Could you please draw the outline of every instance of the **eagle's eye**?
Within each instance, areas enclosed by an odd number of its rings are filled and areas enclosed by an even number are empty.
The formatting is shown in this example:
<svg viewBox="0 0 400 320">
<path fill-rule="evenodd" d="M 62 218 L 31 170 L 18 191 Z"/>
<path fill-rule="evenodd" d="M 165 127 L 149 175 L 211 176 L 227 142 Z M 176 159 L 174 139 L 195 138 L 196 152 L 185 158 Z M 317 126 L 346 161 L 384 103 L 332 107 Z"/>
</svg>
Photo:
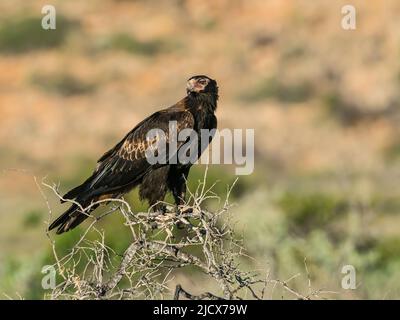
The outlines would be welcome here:
<svg viewBox="0 0 400 320">
<path fill-rule="evenodd" d="M 198 83 L 202 85 L 206 85 L 207 84 L 207 80 L 203 78 L 204 79 L 200 79 L 199 78 Z"/>
</svg>

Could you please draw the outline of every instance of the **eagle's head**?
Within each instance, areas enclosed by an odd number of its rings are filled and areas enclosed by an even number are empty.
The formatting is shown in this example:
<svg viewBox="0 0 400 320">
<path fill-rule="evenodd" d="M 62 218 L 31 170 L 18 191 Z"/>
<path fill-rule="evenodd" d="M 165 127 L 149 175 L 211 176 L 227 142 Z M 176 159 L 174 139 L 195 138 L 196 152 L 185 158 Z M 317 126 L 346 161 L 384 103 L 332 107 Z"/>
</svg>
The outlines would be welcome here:
<svg viewBox="0 0 400 320">
<path fill-rule="evenodd" d="M 218 97 L 218 89 L 217 82 L 214 80 L 204 75 L 198 75 L 192 77 L 187 81 L 187 85 L 186 90 L 188 95 L 212 95 Z"/>
</svg>

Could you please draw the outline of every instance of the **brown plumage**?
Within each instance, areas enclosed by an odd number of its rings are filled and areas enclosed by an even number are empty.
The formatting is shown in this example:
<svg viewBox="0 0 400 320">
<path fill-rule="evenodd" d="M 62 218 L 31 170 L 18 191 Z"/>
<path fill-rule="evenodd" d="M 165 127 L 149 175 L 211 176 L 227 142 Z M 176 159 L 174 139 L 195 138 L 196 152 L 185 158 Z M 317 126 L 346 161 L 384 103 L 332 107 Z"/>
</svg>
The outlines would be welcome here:
<svg viewBox="0 0 400 320">
<path fill-rule="evenodd" d="M 168 137 L 170 121 L 176 121 L 178 133 L 185 129 L 192 129 L 198 133 L 198 157 L 203 150 L 200 135 L 200 129 L 215 129 L 217 125 L 217 120 L 214 114 L 217 106 L 218 94 L 217 82 L 204 75 L 191 77 L 187 83 L 187 96 L 173 106 L 159 111 L 146 118 L 135 127 L 115 146 L 104 154 L 98 161 L 97 166 L 93 173 L 85 182 L 66 193 L 63 198 L 74 200 L 81 205 L 74 204 L 49 226 L 49 231 L 57 227 L 57 234 L 71 230 L 85 220 L 90 212 L 97 208 L 98 204 L 91 207 L 83 213 L 80 207 L 86 208 L 93 203 L 103 199 L 117 198 L 130 191 L 135 187 L 140 186 L 139 195 L 142 200 L 146 200 L 157 209 L 161 209 L 157 202 L 162 201 L 168 190 L 172 192 L 176 205 L 181 205 L 184 201 L 186 193 L 186 181 L 191 165 L 185 163 L 170 164 L 167 160 L 165 164 L 151 164 L 146 157 L 146 149 L 156 141 L 150 141 L 145 137 L 151 129 L 162 129 Z M 178 152 L 185 142 L 178 142 Z M 167 140 L 167 150 L 169 145 Z"/>
</svg>

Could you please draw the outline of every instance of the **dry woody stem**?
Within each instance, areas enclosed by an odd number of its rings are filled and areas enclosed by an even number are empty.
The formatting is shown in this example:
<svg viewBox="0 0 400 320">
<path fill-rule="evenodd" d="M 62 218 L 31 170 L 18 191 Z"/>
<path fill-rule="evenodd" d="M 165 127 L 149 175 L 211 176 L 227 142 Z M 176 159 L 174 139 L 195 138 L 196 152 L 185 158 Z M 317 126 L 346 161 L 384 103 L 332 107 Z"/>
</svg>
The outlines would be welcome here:
<svg viewBox="0 0 400 320">
<path fill-rule="evenodd" d="M 243 239 L 235 234 L 229 201 L 229 197 L 233 186 L 227 188 L 226 199 L 217 211 L 211 212 L 205 209 L 204 202 L 210 199 L 219 199 L 212 191 L 213 186 L 206 188 L 207 169 L 204 178 L 193 192 L 189 191 L 189 198 L 184 206 L 177 208 L 167 205 L 167 211 L 163 213 L 151 212 L 134 212 L 128 202 L 123 199 L 109 199 L 100 201 L 108 204 L 108 210 L 99 216 L 89 215 L 90 223 L 66 255 L 60 256 L 54 239 L 48 234 L 54 254 L 54 266 L 59 277 L 57 287 L 48 295 L 49 299 L 185 299 L 197 300 L 208 299 L 214 300 L 231 299 L 266 299 L 266 287 L 272 284 L 272 291 L 279 284 L 297 299 L 308 299 L 319 296 L 320 291 L 312 292 L 308 295 L 303 295 L 290 288 L 287 281 L 272 280 L 255 271 L 242 271 L 240 267 L 241 261 L 250 259 L 243 245 Z M 106 245 L 106 232 L 97 229 L 97 222 L 112 213 L 124 216 L 126 231 L 131 234 L 131 243 L 121 255 Z M 204 291 L 199 293 L 191 293 L 174 281 L 177 271 L 189 271 L 194 269 L 212 280 L 215 292 Z M 57 185 L 50 185 L 43 181 L 41 184 L 62 200 Z M 49 221 L 51 220 L 52 210 L 45 192 L 41 190 L 49 210 Z M 89 208 L 80 208 L 84 212 Z M 195 287 L 201 289 L 201 283 Z"/>
</svg>

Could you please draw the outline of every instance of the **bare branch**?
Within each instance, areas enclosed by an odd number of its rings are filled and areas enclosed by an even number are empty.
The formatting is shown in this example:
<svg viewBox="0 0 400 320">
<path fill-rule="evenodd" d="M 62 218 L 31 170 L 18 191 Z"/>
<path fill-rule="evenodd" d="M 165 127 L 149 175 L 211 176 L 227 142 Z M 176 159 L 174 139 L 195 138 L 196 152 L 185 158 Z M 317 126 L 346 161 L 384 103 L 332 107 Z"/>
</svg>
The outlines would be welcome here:
<svg viewBox="0 0 400 320">
<path fill-rule="evenodd" d="M 90 222 L 86 229 L 67 254 L 62 256 L 58 252 L 55 242 L 49 237 L 54 255 L 54 265 L 62 280 L 48 297 L 52 299 L 64 298 L 69 299 L 148 299 L 163 298 L 167 296 L 195 300 L 210 299 L 214 300 L 229 299 L 243 299 L 247 297 L 260 300 L 264 298 L 268 283 L 279 285 L 298 299 L 308 299 L 318 296 L 322 291 L 311 291 L 311 285 L 307 296 L 297 292 L 287 284 L 292 278 L 286 281 L 274 280 L 269 279 L 269 273 L 262 279 L 256 271 L 244 271 L 239 267 L 243 259 L 253 261 L 254 259 L 248 255 L 243 245 L 243 239 L 236 234 L 233 227 L 234 223 L 230 211 L 229 197 L 233 186 L 228 187 L 226 199 L 221 208 L 213 212 L 205 210 L 205 200 L 218 198 L 212 191 L 212 187 L 206 187 L 207 170 L 195 191 L 189 190 L 189 200 L 175 212 L 174 206 L 167 204 L 167 211 L 163 213 L 153 212 L 133 212 L 128 202 L 123 199 L 107 199 L 92 203 L 86 209 L 80 206 L 81 212 L 86 213 L 96 204 L 108 204 L 110 209 L 100 215 L 88 214 Z M 112 213 L 124 216 L 126 229 L 132 236 L 131 242 L 122 255 L 117 253 L 106 244 L 106 232 L 95 229 L 97 222 Z M 215 293 L 207 292 L 197 295 L 190 293 L 179 285 L 172 289 L 170 283 L 178 270 L 184 271 L 187 267 L 193 267 L 213 281 L 219 289 Z M 48 188 L 60 199 L 66 202 L 77 204 L 74 200 L 65 199 L 59 194 L 57 185 L 51 185 L 42 181 L 42 185 Z M 53 211 L 45 193 L 41 192 L 48 206 L 50 222 Z"/>
</svg>

